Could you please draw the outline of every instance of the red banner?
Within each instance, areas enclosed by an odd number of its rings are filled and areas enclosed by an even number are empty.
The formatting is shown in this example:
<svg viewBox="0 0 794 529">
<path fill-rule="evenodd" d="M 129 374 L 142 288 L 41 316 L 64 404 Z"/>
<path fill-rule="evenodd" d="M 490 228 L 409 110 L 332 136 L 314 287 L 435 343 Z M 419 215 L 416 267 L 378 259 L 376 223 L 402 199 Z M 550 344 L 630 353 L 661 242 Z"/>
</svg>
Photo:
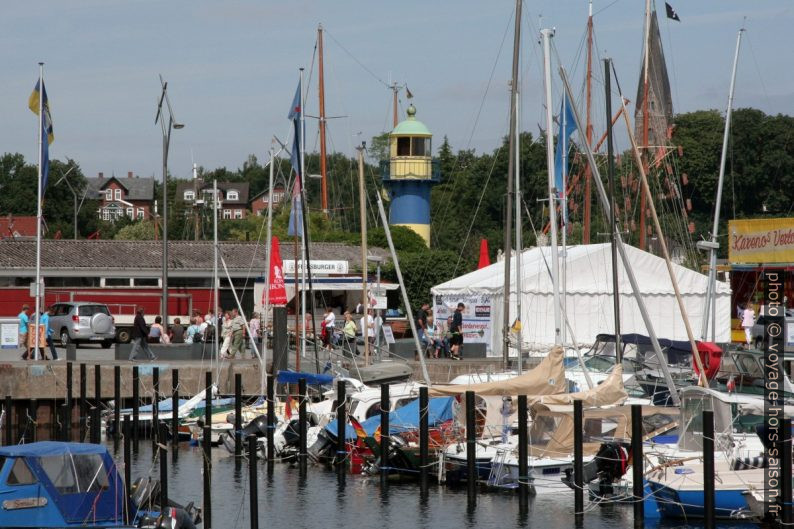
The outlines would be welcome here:
<svg viewBox="0 0 794 529">
<path fill-rule="evenodd" d="M 269 277 L 269 300 L 270 305 L 285 305 L 287 302 L 285 285 L 283 273 L 283 265 L 280 253 L 280 243 L 278 237 L 272 236 L 271 257 Z M 265 305 L 265 299 L 266 290 L 263 294 L 262 304 Z"/>
</svg>

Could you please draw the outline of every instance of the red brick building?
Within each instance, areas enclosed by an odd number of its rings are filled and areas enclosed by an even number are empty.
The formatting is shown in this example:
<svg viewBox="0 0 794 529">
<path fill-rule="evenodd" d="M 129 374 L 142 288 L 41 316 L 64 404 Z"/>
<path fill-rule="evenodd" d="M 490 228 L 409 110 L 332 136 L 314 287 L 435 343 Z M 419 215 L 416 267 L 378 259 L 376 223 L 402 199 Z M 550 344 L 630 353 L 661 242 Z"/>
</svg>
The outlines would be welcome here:
<svg viewBox="0 0 794 529">
<path fill-rule="evenodd" d="M 253 215 L 262 215 L 266 214 L 270 200 L 270 195 L 269 190 L 265 190 L 251 197 L 250 208 Z M 286 190 L 283 186 L 279 185 L 273 187 L 273 202 L 274 206 L 283 202 L 286 197 Z"/>
<path fill-rule="evenodd" d="M 11 238 L 9 239 L 28 238 L 35 238 L 37 234 L 36 231 L 36 216 L 16 216 L 9 214 L 0 218 L 0 239 Z"/>
<path fill-rule="evenodd" d="M 88 196 L 100 200 L 100 204 L 97 212 L 100 219 L 110 221 L 115 221 L 125 216 L 134 219 L 146 219 L 151 218 L 153 212 L 154 194 L 154 178 L 140 178 L 129 171 L 126 178 L 116 177 L 105 178 L 101 171 L 96 178 L 88 178 Z"/>
</svg>

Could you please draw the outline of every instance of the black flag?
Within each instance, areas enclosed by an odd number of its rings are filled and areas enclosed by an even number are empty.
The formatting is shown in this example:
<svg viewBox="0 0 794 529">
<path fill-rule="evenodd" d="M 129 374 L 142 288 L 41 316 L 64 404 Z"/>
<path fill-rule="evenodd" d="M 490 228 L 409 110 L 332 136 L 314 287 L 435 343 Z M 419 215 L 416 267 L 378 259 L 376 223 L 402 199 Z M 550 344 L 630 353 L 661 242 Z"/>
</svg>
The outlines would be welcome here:
<svg viewBox="0 0 794 529">
<path fill-rule="evenodd" d="M 667 18 L 680 22 L 680 19 L 678 15 L 673 8 L 669 3 L 665 2 L 666 12 L 666 13 Z"/>
</svg>

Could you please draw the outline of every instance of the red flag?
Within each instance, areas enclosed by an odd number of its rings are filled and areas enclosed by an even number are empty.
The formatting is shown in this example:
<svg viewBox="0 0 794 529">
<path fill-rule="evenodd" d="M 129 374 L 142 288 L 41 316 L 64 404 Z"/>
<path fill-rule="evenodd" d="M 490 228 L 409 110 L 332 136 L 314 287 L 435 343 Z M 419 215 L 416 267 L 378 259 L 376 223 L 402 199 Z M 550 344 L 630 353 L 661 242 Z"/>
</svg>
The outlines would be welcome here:
<svg viewBox="0 0 794 529">
<path fill-rule="evenodd" d="M 490 265 L 489 251 L 488 247 L 488 243 L 486 239 L 481 239 L 478 269 L 481 269 Z"/>
<path fill-rule="evenodd" d="M 355 432 L 358 438 L 363 439 L 367 437 L 366 432 L 363 427 L 358 420 L 356 420 L 353 416 L 349 416 L 349 420 L 354 429 Z"/>
<path fill-rule="evenodd" d="M 278 237 L 273 236 L 272 240 L 269 279 L 269 303 L 272 305 L 285 305 L 287 302 L 284 278 L 283 273 L 283 265 L 280 253 L 280 243 Z M 263 292 L 262 304 L 265 305 L 265 293 Z"/>
<path fill-rule="evenodd" d="M 284 414 L 287 421 L 290 421 L 292 416 L 292 399 L 290 395 L 288 395 L 285 404 L 285 409 Z"/>
</svg>

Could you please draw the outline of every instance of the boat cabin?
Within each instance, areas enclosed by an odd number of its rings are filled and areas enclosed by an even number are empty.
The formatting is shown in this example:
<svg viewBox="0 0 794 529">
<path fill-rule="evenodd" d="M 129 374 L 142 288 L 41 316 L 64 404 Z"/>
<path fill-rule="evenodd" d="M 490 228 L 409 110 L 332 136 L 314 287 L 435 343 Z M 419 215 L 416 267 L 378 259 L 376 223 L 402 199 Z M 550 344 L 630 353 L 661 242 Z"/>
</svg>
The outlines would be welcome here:
<svg viewBox="0 0 794 529">
<path fill-rule="evenodd" d="M 46 441 L 0 448 L 0 527 L 32 527 L 41 528 L 95 525 L 100 526 L 122 525 L 124 516 L 126 495 L 116 466 L 105 447 L 100 445 Z"/>
</svg>

